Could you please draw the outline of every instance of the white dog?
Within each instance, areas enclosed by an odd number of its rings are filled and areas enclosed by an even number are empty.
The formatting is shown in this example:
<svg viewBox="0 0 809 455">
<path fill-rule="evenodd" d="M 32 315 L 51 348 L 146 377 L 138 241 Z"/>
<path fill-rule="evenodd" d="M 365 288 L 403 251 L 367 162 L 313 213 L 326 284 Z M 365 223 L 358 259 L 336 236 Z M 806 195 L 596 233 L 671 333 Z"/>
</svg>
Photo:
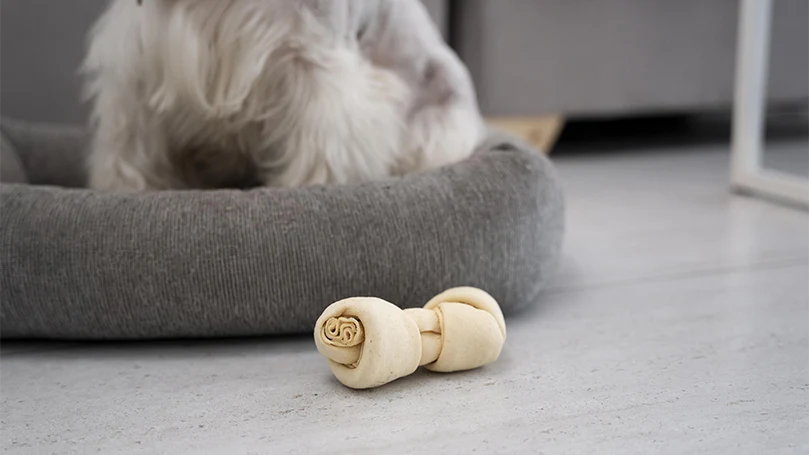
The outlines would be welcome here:
<svg viewBox="0 0 809 455">
<path fill-rule="evenodd" d="M 138 190 L 339 184 L 372 180 L 445 165 L 468 157 L 485 132 L 469 72 L 442 39 L 419 0 L 114 0 L 91 33 L 91 43 L 85 65 L 88 97 L 92 100 L 94 141 L 89 163 L 90 187 L 105 190 Z"/>
</svg>

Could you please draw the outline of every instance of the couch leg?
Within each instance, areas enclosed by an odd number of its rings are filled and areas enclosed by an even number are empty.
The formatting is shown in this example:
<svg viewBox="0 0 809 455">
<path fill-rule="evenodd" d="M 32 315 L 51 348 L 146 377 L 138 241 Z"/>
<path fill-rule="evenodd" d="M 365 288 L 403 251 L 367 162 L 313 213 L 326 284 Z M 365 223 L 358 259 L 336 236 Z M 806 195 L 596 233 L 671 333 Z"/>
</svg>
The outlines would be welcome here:
<svg viewBox="0 0 809 455">
<path fill-rule="evenodd" d="M 487 118 L 487 122 L 491 125 L 519 137 L 546 154 L 550 154 L 565 124 L 565 119 L 561 116 L 538 116 L 536 117 L 495 117 Z"/>
</svg>

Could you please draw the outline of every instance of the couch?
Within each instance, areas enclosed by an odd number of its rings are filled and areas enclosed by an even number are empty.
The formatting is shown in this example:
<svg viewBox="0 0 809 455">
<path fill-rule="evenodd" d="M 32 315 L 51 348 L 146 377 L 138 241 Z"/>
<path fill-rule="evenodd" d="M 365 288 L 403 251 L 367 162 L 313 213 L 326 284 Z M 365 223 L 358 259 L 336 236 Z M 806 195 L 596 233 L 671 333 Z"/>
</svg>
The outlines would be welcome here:
<svg viewBox="0 0 809 455">
<path fill-rule="evenodd" d="M 710 110 L 726 110 L 731 106 L 733 93 L 739 0 L 456 0 L 451 3 L 451 41 L 472 71 L 483 109 L 487 115 L 533 115 L 560 113 L 569 117 L 595 117 L 658 113 L 681 113 Z M 774 107 L 798 105 L 805 106 L 809 93 L 809 3 L 805 0 L 774 0 L 774 9 L 769 99 Z"/>
</svg>

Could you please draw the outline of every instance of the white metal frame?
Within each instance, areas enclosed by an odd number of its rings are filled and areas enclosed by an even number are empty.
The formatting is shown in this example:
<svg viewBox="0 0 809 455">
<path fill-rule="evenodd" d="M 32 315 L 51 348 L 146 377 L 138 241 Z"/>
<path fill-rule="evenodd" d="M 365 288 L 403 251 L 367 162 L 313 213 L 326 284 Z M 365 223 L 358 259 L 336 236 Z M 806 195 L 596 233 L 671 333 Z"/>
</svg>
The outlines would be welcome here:
<svg viewBox="0 0 809 455">
<path fill-rule="evenodd" d="M 792 175 L 764 169 L 762 165 L 764 123 L 766 114 L 766 99 L 772 14 L 772 0 L 742 0 L 739 21 L 734 114 L 733 119 L 732 160 L 732 183 L 735 190 L 778 199 L 809 207 L 809 180 Z"/>
</svg>

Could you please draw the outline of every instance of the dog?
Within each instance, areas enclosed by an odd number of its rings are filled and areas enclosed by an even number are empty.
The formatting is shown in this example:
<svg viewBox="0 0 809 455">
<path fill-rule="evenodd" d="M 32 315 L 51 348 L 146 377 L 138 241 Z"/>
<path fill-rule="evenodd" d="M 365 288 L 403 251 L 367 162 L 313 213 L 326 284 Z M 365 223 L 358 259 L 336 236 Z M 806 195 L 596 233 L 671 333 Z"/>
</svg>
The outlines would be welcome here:
<svg viewBox="0 0 809 455">
<path fill-rule="evenodd" d="M 86 98 L 91 105 L 92 144 L 88 159 L 89 187 L 111 191 L 283 187 L 361 183 L 432 169 L 466 159 L 483 138 L 485 128 L 469 71 L 444 41 L 420 0 L 112 0 L 91 31 L 83 70 Z"/>
</svg>

